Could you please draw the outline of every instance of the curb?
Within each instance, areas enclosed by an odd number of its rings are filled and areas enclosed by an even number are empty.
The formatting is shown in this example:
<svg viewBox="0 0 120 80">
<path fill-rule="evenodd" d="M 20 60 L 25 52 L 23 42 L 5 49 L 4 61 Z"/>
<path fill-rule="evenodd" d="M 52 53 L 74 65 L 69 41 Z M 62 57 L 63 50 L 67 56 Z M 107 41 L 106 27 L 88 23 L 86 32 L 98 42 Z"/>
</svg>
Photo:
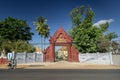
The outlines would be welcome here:
<svg viewBox="0 0 120 80">
<path fill-rule="evenodd" d="M 52 62 L 48 62 L 44 63 L 35 63 L 29 64 L 31 63 L 27 64 L 18 64 L 17 67 L 19 69 L 120 69 L 120 66 L 108 65 L 93 64 L 78 63 L 74 63 L 70 62 L 71 63 L 67 62 L 58 62 L 50 63 Z M 8 69 L 7 65 L 0 65 L 0 69 Z"/>
</svg>

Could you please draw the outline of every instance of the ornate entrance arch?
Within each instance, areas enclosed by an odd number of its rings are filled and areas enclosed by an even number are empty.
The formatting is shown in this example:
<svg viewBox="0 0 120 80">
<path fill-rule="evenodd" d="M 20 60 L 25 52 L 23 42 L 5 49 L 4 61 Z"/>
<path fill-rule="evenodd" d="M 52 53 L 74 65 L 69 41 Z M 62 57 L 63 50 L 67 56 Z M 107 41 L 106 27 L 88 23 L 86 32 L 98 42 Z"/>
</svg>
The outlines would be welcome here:
<svg viewBox="0 0 120 80">
<path fill-rule="evenodd" d="M 74 46 L 72 44 L 72 38 L 66 33 L 62 27 L 61 27 L 53 34 L 55 35 L 51 36 L 49 40 L 50 44 L 47 48 L 44 53 L 44 62 L 54 62 L 55 60 L 55 46 L 67 46 L 68 54 L 68 61 L 73 62 L 78 62 L 79 61 L 78 58 L 78 50 L 74 48 Z"/>
</svg>

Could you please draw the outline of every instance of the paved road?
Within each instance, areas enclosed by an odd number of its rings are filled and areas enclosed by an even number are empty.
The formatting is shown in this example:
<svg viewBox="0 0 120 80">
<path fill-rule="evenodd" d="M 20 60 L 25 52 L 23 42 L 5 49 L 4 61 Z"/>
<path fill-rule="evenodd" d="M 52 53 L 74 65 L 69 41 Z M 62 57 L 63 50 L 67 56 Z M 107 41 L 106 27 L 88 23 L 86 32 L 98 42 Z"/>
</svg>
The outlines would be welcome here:
<svg viewBox="0 0 120 80">
<path fill-rule="evenodd" d="M 61 69 L 57 70 L 53 69 L 47 70 L 49 69 L 30 69 L 32 70 L 28 69 L 21 69 L 11 70 L 1 69 L 0 72 L 0 80 L 120 80 L 120 69 L 118 70 L 67 70 Z"/>
</svg>

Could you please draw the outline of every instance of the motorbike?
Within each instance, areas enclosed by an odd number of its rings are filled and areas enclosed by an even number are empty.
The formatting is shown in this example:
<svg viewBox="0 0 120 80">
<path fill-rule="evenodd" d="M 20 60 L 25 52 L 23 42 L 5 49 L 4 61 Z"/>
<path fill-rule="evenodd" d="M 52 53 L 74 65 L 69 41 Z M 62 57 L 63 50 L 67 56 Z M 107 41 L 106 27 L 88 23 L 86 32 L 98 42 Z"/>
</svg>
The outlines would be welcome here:
<svg viewBox="0 0 120 80">
<path fill-rule="evenodd" d="M 8 69 L 16 69 L 17 65 L 17 61 L 14 59 L 13 59 L 9 61 L 8 65 Z"/>
</svg>

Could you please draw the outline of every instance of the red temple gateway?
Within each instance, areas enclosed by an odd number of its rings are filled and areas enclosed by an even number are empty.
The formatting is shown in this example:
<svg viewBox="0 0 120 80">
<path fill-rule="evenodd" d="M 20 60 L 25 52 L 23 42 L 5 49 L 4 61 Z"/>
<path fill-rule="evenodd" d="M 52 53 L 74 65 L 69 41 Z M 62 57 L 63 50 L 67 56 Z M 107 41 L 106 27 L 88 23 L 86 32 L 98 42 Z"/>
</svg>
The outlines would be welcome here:
<svg viewBox="0 0 120 80">
<path fill-rule="evenodd" d="M 44 53 L 44 62 L 55 62 L 55 46 L 67 46 L 68 56 L 67 61 L 72 62 L 79 62 L 78 57 L 78 50 L 74 48 L 74 46 L 72 44 L 72 38 L 66 33 L 62 27 L 61 27 L 53 34 L 55 35 L 51 36 L 49 40 L 50 44 L 46 49 Z"/>
</svg>

